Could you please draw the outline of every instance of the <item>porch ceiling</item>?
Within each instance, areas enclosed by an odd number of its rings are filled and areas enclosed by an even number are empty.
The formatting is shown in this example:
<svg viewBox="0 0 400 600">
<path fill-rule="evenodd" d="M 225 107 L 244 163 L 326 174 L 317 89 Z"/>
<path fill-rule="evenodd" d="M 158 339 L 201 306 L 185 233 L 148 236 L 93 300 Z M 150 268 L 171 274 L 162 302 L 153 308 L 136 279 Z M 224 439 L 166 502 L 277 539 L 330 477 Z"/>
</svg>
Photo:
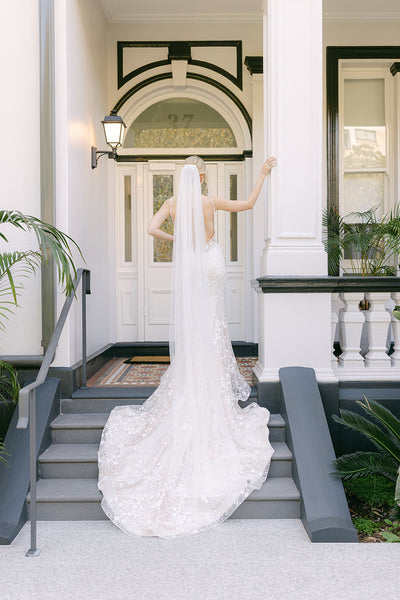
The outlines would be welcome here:
<svg viewBox="0 0 400 600">
<path fill-rule="evenodd" d="M 256 21 L 262 18 L 262 0 L 217 0 L 203 0 L 199 3 L 177 0 L 153 0 L 149 3 L 143 3 L 143 0 L 100 0 L 107 20 L 114 23 L 125 23 L 142 21 L 180 21 L 201 20 L 205 21 L 216 20 L 239 20 Z M 398 0 L 339 0 L 323 0 L 324 21 L 385 21 L 400 20 L 400 4 Z"/>
</svg>

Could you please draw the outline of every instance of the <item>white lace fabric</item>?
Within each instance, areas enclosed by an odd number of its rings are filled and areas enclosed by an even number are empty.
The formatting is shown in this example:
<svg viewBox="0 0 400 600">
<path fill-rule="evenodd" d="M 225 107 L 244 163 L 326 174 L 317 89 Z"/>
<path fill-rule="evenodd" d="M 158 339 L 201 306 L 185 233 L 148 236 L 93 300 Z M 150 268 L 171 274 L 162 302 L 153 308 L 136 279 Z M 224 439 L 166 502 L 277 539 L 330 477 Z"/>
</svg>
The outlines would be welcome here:
<svg viewBox="0 0 400 600">
<path fill-rule="evenodd" d="M 238 403 L 249 398 L 250 386 L 239 372 L 230 339 L 225 309 L 226 269 L 221 249 L 214 237 L 206 244 L 197 168 L 188 164 L 182 171 L 178 194 L 174 240 L 174 279 L 170 342 L 171 363 L 153 394 L 141 405 L 117 406 L 111 412 L 103 431 L 98 454 L 99 473 L 98 487 L 103 493 L 102 508 L 111 521 L 126 533 L 135 536 L 175 537 L 194 534 L 210 529 L 225 521 L 255 489 L 260 489 L 268 474 L 273 450 L 269 440 L 269 410 L 253 402 L 243 409 Z"/>
</svg>

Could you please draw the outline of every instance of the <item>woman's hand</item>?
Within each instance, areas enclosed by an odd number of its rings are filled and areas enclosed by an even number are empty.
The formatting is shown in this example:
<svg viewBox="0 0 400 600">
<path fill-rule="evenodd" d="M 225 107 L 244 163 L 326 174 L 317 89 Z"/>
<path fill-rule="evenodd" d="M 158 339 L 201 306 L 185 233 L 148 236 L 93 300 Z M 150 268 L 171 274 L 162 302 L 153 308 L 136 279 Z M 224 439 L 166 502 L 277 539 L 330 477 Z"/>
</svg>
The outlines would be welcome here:
<svg viewBox="0 0 400 600">
<path fill-rule="evenodd" d="M 276 165 L 277 161 L 276 157 L 272 156 L 267 159 L 264 163 L 261 169 L 261 172 L 264 177 L 269 174 L 269 173 L 273 167 L 274 166 Z"/>
</svg>

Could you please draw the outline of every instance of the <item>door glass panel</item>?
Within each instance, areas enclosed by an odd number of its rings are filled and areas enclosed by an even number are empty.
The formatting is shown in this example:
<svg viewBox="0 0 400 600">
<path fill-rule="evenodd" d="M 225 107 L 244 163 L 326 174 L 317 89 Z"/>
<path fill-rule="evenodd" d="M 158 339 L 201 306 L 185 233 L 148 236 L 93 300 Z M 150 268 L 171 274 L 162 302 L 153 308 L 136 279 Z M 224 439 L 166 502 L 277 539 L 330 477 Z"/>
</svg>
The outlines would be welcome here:
<svg viewBox="0 0 400 600">
<path fill-rule="evenodd" d="M 386 167 L 386 139 L 385 116 L 385 94 L 384 79 L 344 79 L 344 169 L 382 168 Z"/>
<path fill-rule="evenodd" d="M 367 210 L 375 206 L 380 206 L 376 212 L 377 217 L 382 216 L 384 191 L 384 173 L 348 173 L 344 175 L 344 198 L 343 215 L 345 216 L 354 211 L 359 212 Z"/>
<path fill-rule="evenodd" d="M 173 196 L 173 174 L 153 174 L 153 215 L 157 212 L 165 200 Z M 154 237 L 153 238 L 153 262 L 172 262 L 172 250 L 173 246 L 172 241 L 164 240 Z M 173 223 L 171 217 L 167 217 L 169 218 L 161 225 L 161 229 L 173 235 Z"/>
<path fill-rule="evenodd" d="M 124 176 L 124 243 L 124 256 L 125 262 L 132 262 L 132 211 L 131 188 L 131 176 Z"/>
<path fill-rule="evenodd" d="M 230 212 L 230 262 L 238 262 L 238 216 L 237 212 Z M 230 200 L 238 200 L 237 191 L 238 178 L 237 174 L 231 174 L 229 181 L 229 196 Z"/>
</svg>

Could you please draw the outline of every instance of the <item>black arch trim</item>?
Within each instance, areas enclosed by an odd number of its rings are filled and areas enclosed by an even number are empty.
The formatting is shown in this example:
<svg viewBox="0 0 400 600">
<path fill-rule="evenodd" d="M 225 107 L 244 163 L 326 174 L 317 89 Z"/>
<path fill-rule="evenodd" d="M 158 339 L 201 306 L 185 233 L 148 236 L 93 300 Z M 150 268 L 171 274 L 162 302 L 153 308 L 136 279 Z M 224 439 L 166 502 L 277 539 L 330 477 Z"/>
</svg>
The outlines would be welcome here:
<svg viewBox="0 0 400 600">
<path fill-rule="evenodd" d="M 116 162 L 147 162 L 150 160 L 184 160 L 187 156 L 187 154 L 177 154 L 159 155 L 154 154 L 150 155 L 117 155 Z M 234 162 L 243 161 L 247 158 L 252 158 L 252 150 L 247 150 L 240 154 L 225 154 L 207 155 L 199 154 L 204 161 L 209 162 L 224 161 L 222 162 L 236 161 Z"/>
<path fill-rule="evenodd" d="M 187 74 L 187 78 L 204 82 L 220 90 L 232 100 L 239 109 L 243 116 L 249 129 L 250 135 L 252 138 L 252 120 L 247 110 L 243 104 L 235 95 L 231 90 L 219 82 L 211 78 L 201 74 L 188 72 Z M 155 82 L 167 79 L 172 79 L 172 73 L 160 73 L 162 74 L 155 75 L 144 80 L 134 86 L 124 94 L 118 102 L 114 105 L 113 110 L 118 112 L 128 99 L 132 97 L 136 93 L 145 87 Z"/>
<path fill-rule="evenodd" d="M 134 86 L 124 94 L 121 98 L 114 106 L 112 110 L 118 112 L 122 106 L 123 106 L 130 97 L 145 87 L 155 82 L 160 81 L 166 79 L 172 79 L 172 73 L 168 72 L 169 73 L 164 73 L 152 76 L 140 82 Z"/>
<path fill-rule="evenodd" d="M 190 51 L 192 47 L 231 47 L 236 48 L 236 76 L 219 66 L 205 61 L 195 60 L 190 57 L 182 56 L 191 64 L 212 70 L 232 81 L 239 89 L 243 90 L 242 53 L 242 42 L 233 40 L 213 40 L 209 41 L 192 41 L 184 42 L 188 47 Z M 123 75 L 123 49 L 126 47 L 162 47 L 166 48 L 170 51 L 172 45 L 182 42 L 161 41 L 149 42 L 117 41 L 117 66 L 118 90 L 129 81 L 138 75 L 153 68 L 166 65 L 171 63 L 171 58 L 146 64 L 132 71 L 126 75 Z"/>
</svg>

